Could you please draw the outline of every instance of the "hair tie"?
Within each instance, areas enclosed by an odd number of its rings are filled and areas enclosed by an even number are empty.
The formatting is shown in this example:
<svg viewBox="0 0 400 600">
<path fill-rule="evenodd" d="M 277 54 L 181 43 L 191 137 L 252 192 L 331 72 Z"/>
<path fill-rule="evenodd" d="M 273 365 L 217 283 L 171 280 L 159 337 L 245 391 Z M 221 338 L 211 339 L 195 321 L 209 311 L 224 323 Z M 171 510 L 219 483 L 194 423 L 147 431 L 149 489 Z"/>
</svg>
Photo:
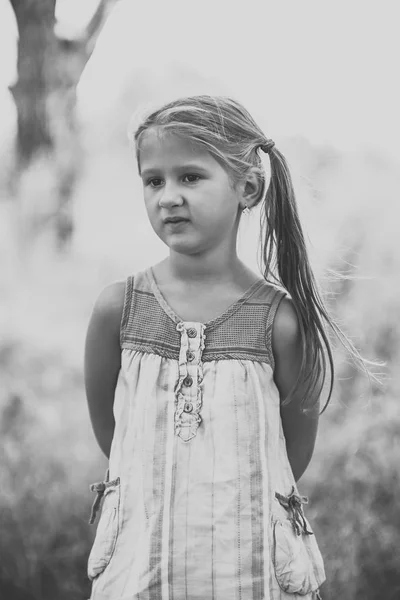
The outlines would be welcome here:
<svg viewBox="0 0 400 600">
<path fill-rule="evenodd" d="M 261 150 L 265 153 L 269 154 L 269 153 L 275 145 L 274 141 L 271 139 L 265 143 L 260 146 Z"/>
</svg>

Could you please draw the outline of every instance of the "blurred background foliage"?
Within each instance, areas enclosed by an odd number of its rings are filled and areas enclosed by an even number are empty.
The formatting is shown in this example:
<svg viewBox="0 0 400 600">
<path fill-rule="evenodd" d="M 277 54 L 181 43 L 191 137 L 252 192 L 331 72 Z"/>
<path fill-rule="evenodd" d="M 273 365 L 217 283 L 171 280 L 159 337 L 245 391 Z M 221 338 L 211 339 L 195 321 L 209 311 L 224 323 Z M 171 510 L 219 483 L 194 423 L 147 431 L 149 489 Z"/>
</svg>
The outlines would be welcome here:
<svg viewBox="0 0 400 600">
<path fill-rule="evenodd" d="M 76 90 L 114 2 L 93 1 L 78 29 L 65 28 L 56 17 L 56 0 L 9 0 L 19 32 L 17 77 L 10 87 L 14 110 L 0 150 L 0 393 L 1 477 L 0 500 L 0 598 L 6 600 L 70 600 L 89 597 L 86 562 L 95 531 L 87 525 L 92 499 L 88 484 L 101 479 L 107 463 L 94 442 L 85 401 L 82 369 L 84 338 L 93 302 L 103 286 L 160 260 L 167 251 L 151 231 L 141 199 L 141 187 L 125 131 L 132 113 L 141 106 L 187 93 L 232 93 L 241 100 L 240 90 L 209 71 L 176 61 L 156 70 L 137 67 L 133 76 L 124 79 L 106 110 L 98 111 L 92 103 L 85 112 Z M 399 292 L 400 253 L 398 239 L 400 176 L 398 161 L 372 148 L 347 151 L 328 143 L 315 144 L 302 135 L 273 135 L 290 162 L 314 268 L 332 313 L 366 358 L 384 361 L 382 388 L 368 381 L 337 347 L 337 381 L 332 402 L 321 418 L 320 431 L 313 460 L 299 487 L 310 498 L 308 516 L 314 525 L 326 564 L 327 581 L 323 588 L 323 600 L 394 600 L 400 598 L 400 523 L 398 506 L 400 441 L 399 374 L 400 310 Z M 258 213 L 242 222 L 239 237 L 239 254 L 257 271 Z"/>
</svg>

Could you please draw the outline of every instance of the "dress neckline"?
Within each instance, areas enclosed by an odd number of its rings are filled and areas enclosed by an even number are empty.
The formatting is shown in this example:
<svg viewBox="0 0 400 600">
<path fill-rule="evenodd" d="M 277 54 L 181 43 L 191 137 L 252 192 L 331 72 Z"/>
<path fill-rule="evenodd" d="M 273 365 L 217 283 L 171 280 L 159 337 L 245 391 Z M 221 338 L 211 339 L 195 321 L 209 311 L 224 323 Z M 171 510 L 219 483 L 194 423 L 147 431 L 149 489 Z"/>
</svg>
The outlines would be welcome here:
<svg viewBox="0 0 400 600">
<path fill-rule="evenodd" d="M 202 324 L 205 328 L 209 329 L 218 325 L 227 319 L 237 311 L 261 286 L 265 284 L 265 280 L 262 278 L 257 279 L 244 293 L 221 314 L 205 323 L 198 321 L 190 321 L 184 320 L 178 316 L 166 300 L 158 286 L 157 282 L 155 278 L 153 268 L 149 267 L 145 272 L 150 284 L 156 299 L 163 310 L 176 324 L 181 323 L 191 323 Z"/>
</svg>

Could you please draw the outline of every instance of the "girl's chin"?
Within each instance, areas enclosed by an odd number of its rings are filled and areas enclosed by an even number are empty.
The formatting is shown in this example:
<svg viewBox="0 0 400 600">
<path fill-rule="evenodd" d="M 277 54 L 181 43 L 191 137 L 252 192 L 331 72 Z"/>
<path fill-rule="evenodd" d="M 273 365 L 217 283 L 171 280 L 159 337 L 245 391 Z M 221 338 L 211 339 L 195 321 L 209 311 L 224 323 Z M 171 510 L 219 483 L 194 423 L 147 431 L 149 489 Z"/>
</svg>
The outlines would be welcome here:
<svg viewBox="0 0 400 600">
<path fill-rule="evenodd" d="M 160 233 L 159 237 L 167 246 L 172 247 L 182 246 L 183 247 L 188 247 L 193 246 L 194 241 L 193 236 L 193 231 L 190 235 L 188 231 L 181 230 L 183 231 L 179 231 L 173 232 L 175 231 L 166 232 L 165 230 Z"/>
<path fill-rule="evenodd" d="M 183 235 L 180 239 L 172 239 L 172 236 L 162 240 L 168 247 L 172 251 L 180 254 L 191 255 L 197 254 L 201 252 L 201 248 L 198 244 L 194 243 L 194 240 L 189 238 L 183 239 Z"/>
</svg>

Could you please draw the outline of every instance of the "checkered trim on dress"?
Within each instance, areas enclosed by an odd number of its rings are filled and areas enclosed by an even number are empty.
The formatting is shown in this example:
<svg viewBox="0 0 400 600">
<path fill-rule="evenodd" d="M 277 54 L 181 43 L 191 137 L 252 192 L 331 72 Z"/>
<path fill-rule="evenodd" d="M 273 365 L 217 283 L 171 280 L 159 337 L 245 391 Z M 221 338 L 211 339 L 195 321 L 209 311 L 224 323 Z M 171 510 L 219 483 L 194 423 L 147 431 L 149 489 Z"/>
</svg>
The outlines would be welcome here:
<svg viewBox="0 0 400 600">
<path fill-rule="evenodd" d="M 246 299 L 233 305 L 220 317 L 206 324 L 207 341 L 202 356 L 202 362 L 218 360 L 249 360 L 267 363 L 274 367 L 272 348 L 272 324 L 279 304 L 286 292 L 267 282 L 260 282 Z M 173 312 L 162 298 L 160 304 L 160 292 L 155 290 L 147 270 L 127 278 L 124 307 L 121 325 L 121 347 L 179 360 L 181 337 L 176 327 L 180 320 Z"/>
</svg>

